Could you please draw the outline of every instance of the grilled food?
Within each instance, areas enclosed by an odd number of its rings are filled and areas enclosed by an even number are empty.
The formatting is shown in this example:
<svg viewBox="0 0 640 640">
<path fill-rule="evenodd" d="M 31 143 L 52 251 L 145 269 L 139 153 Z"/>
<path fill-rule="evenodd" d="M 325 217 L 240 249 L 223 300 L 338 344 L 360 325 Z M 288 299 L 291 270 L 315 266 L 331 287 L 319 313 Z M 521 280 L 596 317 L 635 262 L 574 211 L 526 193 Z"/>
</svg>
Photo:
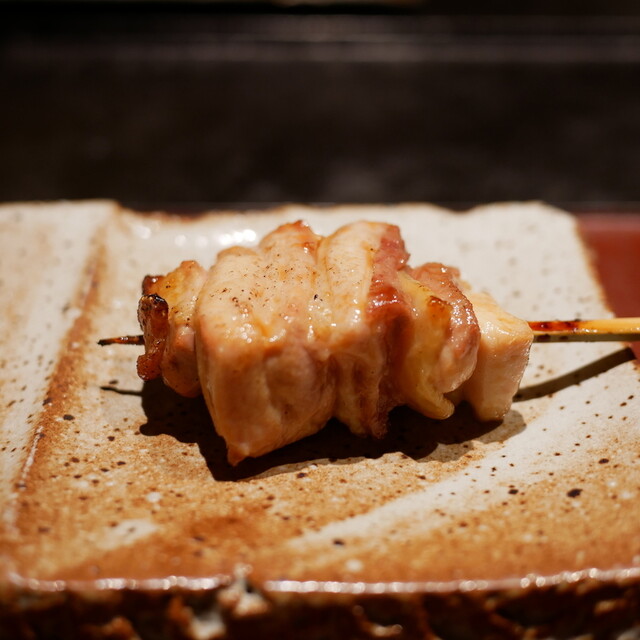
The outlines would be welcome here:
<svg viewBox="0 0 640 640">
<path fill-rule="evenodd" d="M 145 277 L 138 315 L 144 334 L 145 354 L 138 359 L 138 373 L 145 381 L 161 376 L 167 385 L 184 396 L 203 394 L 217 431 L 227 443 L 229 461 L 234 465 L 247 457 L 259 456 L 318 431 L 332 417 L 336 417 L 357 435 L 384 436 L 390 409 L 405 404 L 429 417 L 443 420 L 452 414 L 457 403 L 467 401 L 481 420 L 500 420 L 509 409 L 526 365 L 533 334 L 527 323 L 501 310 L 488 294 L 472 292 L 455 268 L 433 263 L 412 269 L 398 227 L 383 223 L 359 222 L 344 226 L 328 237 L 317 236 L 304 222 L 285 224 L 266 236 L 256 248 L 234 247 L 221 252 L 209 272 L 193 261 L 184 262 L 168 275 Z"/>
</svg>

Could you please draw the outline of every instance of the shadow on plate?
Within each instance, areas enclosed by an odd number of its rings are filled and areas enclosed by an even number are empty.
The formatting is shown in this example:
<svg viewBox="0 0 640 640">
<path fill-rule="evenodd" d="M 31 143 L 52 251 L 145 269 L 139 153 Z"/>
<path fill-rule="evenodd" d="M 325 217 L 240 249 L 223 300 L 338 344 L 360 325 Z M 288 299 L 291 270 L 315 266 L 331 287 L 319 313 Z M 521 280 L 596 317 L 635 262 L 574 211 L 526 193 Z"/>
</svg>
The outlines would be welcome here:
<svg viewBox="0 0 640 640">
<path fill-rule="evenodd" d="M 589 379 L 597 376 L 624 363 L 635 359 L 635 355 L 632 349 L 628 347 L 616 351 L 560 376 L 526 387 L 521 388 L 514 399 L 514 402 L 525 401 L 534 399 L 553 394 L 573 385 L 577 385 Z"/>
<path fill-rule="evenodd" d="M 353 435 L 345 426 L 336 420 L 332 420 L 318 433 L 258 458 L 245 460 L 235 467 L 227 463 L 225 442 L 215 431 L 203 399 L 186 399 L 169 390 L 159 380 L 145 383 L 142 393 L 142 400 L 147 422 L 139 428 L 144 436 L 168 435 L 181 442 L 196 443 L 213 477 L 219 481 L 247 480 L 258 476 L 297 471 L 311 464 L 348 464 L 363 458 L 377 459 L 387 454 L 401 454 L 415 460 L 433 459 L 449 461 L 465 455 L 473 447 L 472 440 L 479 440 L 485 443 L 504 440 L 524 429 L 524 421 L 518 412 L 512 410 L 503 423 L 480 423 L 466 406 L 459 407 L 454 416 L 446 420 L 431 420 L 405 407 L 400 407 L 391 413 L 388 434 L 382 439 L 364 438 Z"/>
<path fill-rule="evenodd" d="M 318 433 L 256 459 L 248 459 L 233 467 L 227 462 L 225 442 L 215 431 L 203 398 L 187 399 L 166 388 L 160 380 L 144 383 L 141 397 L 147 422 L 139 428 L 144 436 L 168 435 L 183 443 L 195 443 L 213 477 L 219 481 L 249 480 L 257 476 L 294 472 L 313 464 L 349 464 L 363 458 L 376 459 L 388 454 L 401 454 L 417 461 L 438 460 L 443 462 L 455 460 L 469 452 L 474 446 L 473 441 L 487 443 L 504 441 L 523 430 L 526 426 L 520 413 L 513 408 L 501 423 L 483 423 L 476 420 L 467 406 L 461 405 L 452 417 L 443 421 L 429 419 L 403 406 L 391 412 L 388 434 L 382 439 L 362 438 L 354 435 L 340 422 L 332 420 Z M 634 358 L 632 350 L 625 348 L 555 378 L 522 388 L 516 397 L 515 402 L 536 399 L 556 392 L 589 379 Z M 116 393 L 120 390 L 108 388 Z"/>
</svg>

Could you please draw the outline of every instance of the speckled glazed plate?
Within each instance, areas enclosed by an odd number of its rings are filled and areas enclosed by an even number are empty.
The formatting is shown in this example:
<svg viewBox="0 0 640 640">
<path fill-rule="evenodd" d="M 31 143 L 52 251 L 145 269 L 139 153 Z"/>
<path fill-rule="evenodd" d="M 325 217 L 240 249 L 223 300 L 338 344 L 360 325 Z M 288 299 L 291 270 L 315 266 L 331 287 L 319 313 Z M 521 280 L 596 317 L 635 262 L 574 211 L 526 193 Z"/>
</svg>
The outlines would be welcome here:
<svg viewBox="0 0 640 640">
<path fill-rule="evenodd" d="M 134 213 L 109 202 L 8 205 L 0 208 L 0 290 L 4 307 L 0 319 L 0 501 L 0 637 L 176 638 L 465 637 L 570 637 L 589 632 L 612 634 L 635 628 L 640 611 L 640 374 L 624 344 L 535 344 L 519 396 L 502 424 L 479 424 L 462 408 L 446 422 L 433 422 L 403 408 L 392 413 L 390 433 L 383 441 L 359 440 L 338 423 L 330 423 L 321 433 L 262 458 L 230 467 L 202 400 L 185 400 L 156 383 L 142 384 L 134 372 L 138 347 L 96 345 L 98 338 L 138 332 L 135 310 L 143 275 L 168 271 L 189 257 L 210 265 L 217 251 L 232 244 L 251 244 L 283 221 L 305 219 L 320 234 L 357 219 L 385 220 L 400 225 L 414 264 L 434 260 L 456 265 L 474 286 L 489 290 L 506 309 L 528 320 L 610 316 L 571 215 L 535 203 L 493 205 L 458 214 L 430 206 L 287 208 L 255 213 L 216 212 L 189 217 Z"/>
</svg>

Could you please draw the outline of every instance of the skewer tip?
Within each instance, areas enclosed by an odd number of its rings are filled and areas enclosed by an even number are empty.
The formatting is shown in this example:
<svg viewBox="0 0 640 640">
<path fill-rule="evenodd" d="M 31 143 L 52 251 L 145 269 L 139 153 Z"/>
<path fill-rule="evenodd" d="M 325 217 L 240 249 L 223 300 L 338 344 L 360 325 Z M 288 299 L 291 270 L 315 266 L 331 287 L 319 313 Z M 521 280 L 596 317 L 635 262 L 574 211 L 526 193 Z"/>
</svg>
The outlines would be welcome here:
<svg viewBox="0 0 640 640">
<path fill-rule="evenodd" d="M 105 346 L 114 344 L 137 345 L 144 345 L 144 335 L 128 335 L 127 336 L 123 336 L 101 339 L 97 341 L 100 346 Z"/>
</svg>

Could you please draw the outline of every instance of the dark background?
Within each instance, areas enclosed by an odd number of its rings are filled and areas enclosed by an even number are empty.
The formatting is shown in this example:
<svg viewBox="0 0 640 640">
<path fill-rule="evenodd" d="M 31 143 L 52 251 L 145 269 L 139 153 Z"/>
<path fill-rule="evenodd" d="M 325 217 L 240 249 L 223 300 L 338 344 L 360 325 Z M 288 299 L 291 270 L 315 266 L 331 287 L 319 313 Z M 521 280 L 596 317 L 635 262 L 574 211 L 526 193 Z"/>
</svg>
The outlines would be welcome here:
<svg viewBox="0 0 640 640">
<path fill-rule="evenodd" d="M 319 5 L 128 3 L 0 3 L 0 201 L 109 197 L 135 206 L 190 207 L 218 203 L 429 201 L 457 206 L 497 200 L 541 199 L 575 209 L 635 209 L 640 201 L 640 2 L 443 3 L 395 5 Z"/>
</svg>

